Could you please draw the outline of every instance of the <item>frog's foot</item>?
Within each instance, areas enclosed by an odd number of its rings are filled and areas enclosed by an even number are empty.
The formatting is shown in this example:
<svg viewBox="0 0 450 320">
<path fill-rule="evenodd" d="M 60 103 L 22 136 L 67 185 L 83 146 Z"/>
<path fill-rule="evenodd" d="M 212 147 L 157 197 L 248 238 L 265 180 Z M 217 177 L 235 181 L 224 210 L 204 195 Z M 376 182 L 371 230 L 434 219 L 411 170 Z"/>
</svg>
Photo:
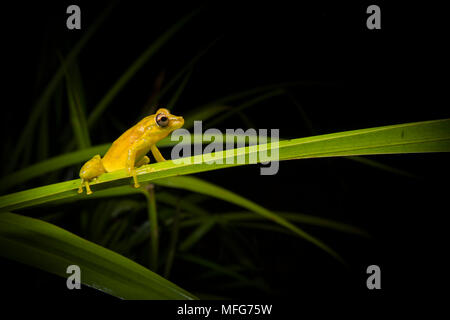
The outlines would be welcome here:
<svg viewBox="0 0 450 320">
<path fill-rule="evenodd" d="M 128 168 L 128 171 L 129 175 L 133 177 L 134 185 L 135 188 L 139 188 L 140 186 L 138 182 L 135 168 Z"/>
<path fill-rule="evenodd" d="M 81 179 L 81 183 L 78 189 L 78 193 L 81 193 L 79 194 L 83 193 L 83 189 L 84 179 Z"/>
<path fill-rule="evenodd" d="M 86 190 L 86 194 L 88 195 L 92 194 L 92 192 L 90 188 L 89 182 L 87 180 L 83 179 L 81 180 L 81 184 L 78 190 L 78 193 L 83 193 L 83 185 L 85 186 Z"/>
<path fill-rule="evenodd" d="M 92 192 L 90 188 L 89 183 L 88 181 L 85 181 L 85 186 L 87 195 L 93 194 L 92 193 Z"/>
</svg>

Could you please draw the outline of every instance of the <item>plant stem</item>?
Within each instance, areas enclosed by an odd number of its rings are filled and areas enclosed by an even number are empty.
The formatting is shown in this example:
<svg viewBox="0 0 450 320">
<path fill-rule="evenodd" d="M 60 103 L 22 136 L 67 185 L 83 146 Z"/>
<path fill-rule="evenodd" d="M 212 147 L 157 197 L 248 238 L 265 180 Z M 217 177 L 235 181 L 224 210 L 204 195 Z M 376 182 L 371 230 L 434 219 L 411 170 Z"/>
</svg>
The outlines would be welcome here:
<svg viewBox="0 0 450 320">
<path fill-rule="evenodd" d="M 143 192 L 147 200 L 148 213 L 149 217 L 150 227 L 150 269 L 155 272 L 157 271 L 158 261 L 158 223 L 157 216 L 156 203 L 154 191 L 154 184 L 149 184 L 144 187 Z"/>
</svg>

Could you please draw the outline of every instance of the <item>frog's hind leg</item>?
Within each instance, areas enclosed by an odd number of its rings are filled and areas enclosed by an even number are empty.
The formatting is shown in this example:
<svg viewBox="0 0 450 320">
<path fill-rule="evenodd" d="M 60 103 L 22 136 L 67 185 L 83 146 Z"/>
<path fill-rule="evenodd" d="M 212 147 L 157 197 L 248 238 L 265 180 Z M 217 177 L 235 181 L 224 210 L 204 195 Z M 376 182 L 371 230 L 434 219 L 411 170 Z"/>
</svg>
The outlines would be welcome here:
<svg viewBox="0 0 450 320">
<path fill-rule="evenodd" d="M 83 193 L 83 185 L 85 186 L 87 195 L 92 194 L 92 192 L 90 188 L 89 182 L 87 180 L 83 179 L 81 179 L 81 183 L 78 190 L 78 193 Z"/>
<path fill-rule="evenodd" d="M 81 179 L 81 183 L 78 189 L 78 193 L 83 193 L 83 191 L 84 179 Z"/>
<path fill-rule="evenodd" d="M 100 155 L 96 155 L 90 160 L 86 162 L 83 166 L 80 171 L 81 184 L 78 190 L 78 194 L 83 192 L 83 183 L 85 187 L 87 195 L 92 194 L 92 192 L 89 185 L 89 181 L 93 180 L 102 174 L 106 172 L 105 168 L 103 166 L 102 161 Z"/>
<path fill-rule="evenodd" d="M 89 183 L 88 181 L 83 182 L 85 183 L 86 193 L 88 195 L 92 194 L 92 192 L 90 188 Z"/>
</svg>

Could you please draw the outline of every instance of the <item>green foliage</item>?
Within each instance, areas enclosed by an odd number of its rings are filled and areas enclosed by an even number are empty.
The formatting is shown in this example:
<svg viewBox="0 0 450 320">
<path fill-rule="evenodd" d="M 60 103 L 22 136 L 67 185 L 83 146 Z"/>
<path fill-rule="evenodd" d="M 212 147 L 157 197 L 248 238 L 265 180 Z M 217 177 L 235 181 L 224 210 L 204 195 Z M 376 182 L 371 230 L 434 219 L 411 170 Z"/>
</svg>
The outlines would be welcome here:
<svg viewBox="0 0 450 320">
<path fill-rule="evenodd" d="M 120 255 L 100 246 L 85 240 L 65 230 L 43 221 L 10 213 L 2 213 L 0 217 L 0 255 L 19 261 L 58 275 L 67 278 L 66 268 L 70 265 L 75 264 L 79 266 L 83 272 L 82 277 L 82 283 L 115 296 L 125 299 L 194 299 L 195 297 L 172 283 L 132 261 Z"/>
<path fill-rule="evenodd" d="M 127 299 L 196 299 L 193 295 L 167 280 L 178 262 L 182 261 L 198 266 L 198 279 L 215 279 L 223 275 L 229 281 L 228 286 L 247 286 L 266 293 L 270 290 L 264 280 L 252 276 L 258 265 L 229 231 L 233 228 L 261 230 L 266 233 L 283 233 L 304 240 L 342 262 L 338 247 L 332 248 L 317 236 L 305 231 L 307 225 L 366 238 L 370 236 L 361 228 L 326 218 L 297 212 L 280 212 L 280 208 L 267 208 L 242 195 L 192 175 L 197 173 L 228 168 L 229 174 L 233 175 L 233 166 L 246 166 L 253 155 L 259 164 L 270 158 L 259 153 L 262 148 L 278 152 L 280 161 L 332 157 L 344 157 L 385 171 L 410 177 L 411 173 L 362 157 L 371 155 L 440 152 L 450 152 L 450 119 L 417 122 L 370 128 L 285 140 L 219 152 L 214 155 L 223 163 L 206 164 L 201 155 L 189 157 L 185 163 L 170 161 L 143 166 L 136 171 L 142 188 L 133 189 L 132 180 L 124 170 L 104 174 L 92 183 L 93 195 L 77 194 L 80 183 L 77 173 L 82 163 L 97 154 L 104 154 L 111 143 L 91 146 L 91 131 L 100 118 L 129 82 L 155 54 L 161 51 L 199 11 L 194 11 L 177 22 L 151 43 L 124 72 L 93 108 L 88 105 L 82 79 L 86 79 L 77 60 L 78 55 L 116 5 L 112 4 L 102 14 L 66 56 L 60 59 L 61 64 L 36 101 L 13 152 L 0 186 L 0 192 L 12 192 L 0 196 L 0 255 L 64 277 L 68 265 L 77 264 L 83 271 L 82 283 L 117 297 Z M 290 82 L 262 86 L 229 94 L 192 108 L 184 114 L 185 128 L 191 129 L 195 120 L 207 120 L 210 127 L 238 114 L 247 123 L 251 123 L 250 108 L 289 95 L 288 89 L 311 84 L 303 82 Z M 168 108 L 178 107 L 194 76 L 193 69 L 218 39 L 191 58 L 153 97 L 151 105 L 143 108 L 146 112 L 164 97 Z M 48 131 L 51 98 L 57 101 L 55 110 L 59 117 L 67 116 L 69 144 L 60 147 L 56 156 L 50 157 L 49 144 L 52 138 Z M 215 232 L 224 232 L 223 245 L 234 258 L 234 263 L 223 265 L 202 253 L 201 248 Z M 57 226 L 70 212 L 78 213 L 79 230 L 73 233 Z M 28 164 L 31 150 L 25 146 L 32 141 L 38 140 L 38 162 Z M 162 148 L 172 146 L 176 143 L 167 138 L 157 144 Z M 220 210 L 223 203 L 243 211 L 232 209 Z M 239 156 L 245 156 L 245 163 L 236 163 Z M 303 119 L 312 129 L 311 124 L 302 111 Z M 22 167 L 17 165 L 21 156 L 25 159 Z M 129 125 L 114 119 L 119 127 Z M 36 214 L 38 219 L 25 216 Z"/>
<path fill-rule="evenodd" d="M 436 152 L 448 152 L 450 148 L 450 118 L 441 120 L 428 121 L 357 130 L 289 140 L 279 141 L 277 146 L 273 146 L 269 143 L 258 147 L 276 150 L 279 152 L 279 160 L 306 159 L 311 158 L 384 154 Z M 271 159 L 266 157 L 261 158 L 257 147 L 247 147 L 233 149 L 234 152 L 220 151 L 215 154 L 224 162 L 210 164 L 202 162 L 203 155 L 191 156 L 186 163 L 175 162 L 171 160 L 165 162 L 146 165 L 137 169 L 138 178 L 141 183 L 150 182 L 157 179 L 227 168 L 243 164 L 237 163 L 238 157 L 256 155 L 259 163 Z M 0 197 L 0 211 L 8 211 L 76 196 L 82 198 L 76 191 L 81 181 L 77 179 L 47 186 L 31 189 Z M 121 185 L 129 185 L 131 179 L 124 169 L 102 175 L 91 184 L 94 191 L 102 190 Z"/>
</svg>

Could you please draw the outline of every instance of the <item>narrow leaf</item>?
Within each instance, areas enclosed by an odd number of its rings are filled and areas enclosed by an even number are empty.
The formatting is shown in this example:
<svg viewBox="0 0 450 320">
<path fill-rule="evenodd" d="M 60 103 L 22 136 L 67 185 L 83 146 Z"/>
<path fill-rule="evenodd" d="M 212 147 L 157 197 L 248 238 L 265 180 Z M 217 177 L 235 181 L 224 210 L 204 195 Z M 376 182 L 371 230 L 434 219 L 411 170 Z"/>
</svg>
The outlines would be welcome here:
<svg viewBox="0 0 450 320">
<path fill-rule="evenodd" d="M 428 121 L 349 131 L 303 138 L 281 141 L 273 146 L 279 153 L 279 160 L 301 159 L 327 157 L 383 154 L 396 154 L 436 152 L 450 152 L 450 118 L 441 120 Z M 184 163 L 176 163 L 171 160 L 143 166 L 137 169 L 138 180 L 143 183 L 162 178 L 233 167 L 244 163 L 237 163 L 238 157 L 244 155 L 256 155 L 259 161 L 271 160 L 261 155 L 258 150 L 265 149 L 270 150 L 272 146 L 270 142 L 257 148 L 249 147 L 234 149 L 232 153 L 222 151 L 215 153 L 224 163 L 203 163 L 203 154 L 183 159 Z M 76 196 L 81 199 L 86 194 L 80 195 L 76 192 L 80 184 L 80 178 L 69 181 L 63 182 L 6 195 L 0 197 L 0 212 L 36 205 Z M 91 183 L 94 192 L 104 189 L 127 185 L 131 187 L 132 179 L 124 169 L 104 174 Z"/>
<path fill-rule="evenodd" d="M 0 254 L 4 257 L 18 261 L 60 276 L 64 278 L 68 277 L 66 271 L 68 266 L 73 265 L 79 266 L 81 270 L 81 282 L 84 284 L 114 296 L 125 299 L 194 299 L 194 296 L 165 279 L 136 263 L 114 252 L 79 237 L 63 229 L 43 221 L 11 213 L 5 213 L 0 216 Z"/>
</svg>

